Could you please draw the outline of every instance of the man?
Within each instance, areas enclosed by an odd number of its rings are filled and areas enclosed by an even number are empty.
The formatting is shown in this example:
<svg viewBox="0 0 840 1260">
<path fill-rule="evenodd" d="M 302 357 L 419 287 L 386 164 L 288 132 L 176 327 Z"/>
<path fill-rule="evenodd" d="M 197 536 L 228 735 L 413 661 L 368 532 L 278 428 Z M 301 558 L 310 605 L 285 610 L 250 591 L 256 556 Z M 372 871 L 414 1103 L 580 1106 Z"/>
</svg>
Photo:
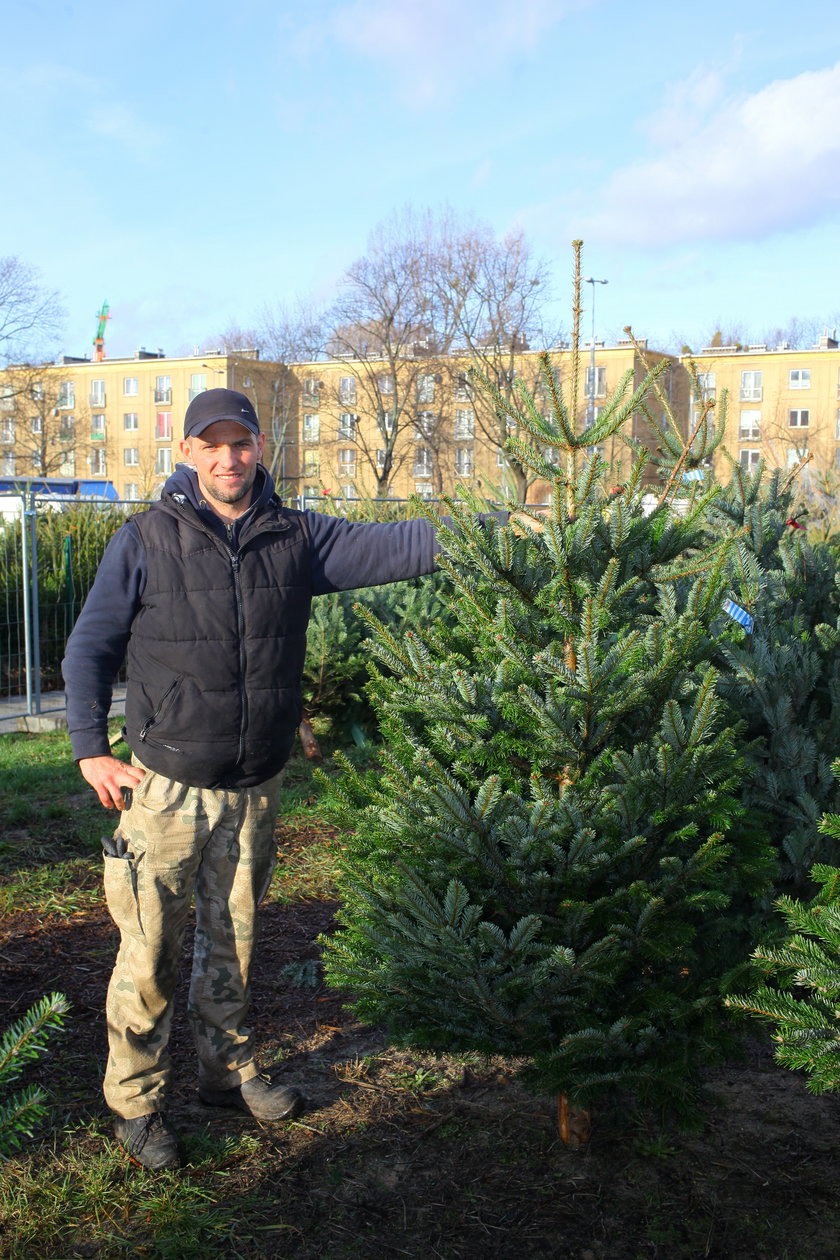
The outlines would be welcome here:
<svg viewBox="0 0 840 1260">
<path fill-rule="evenodd" d="M 246 1026 L 257 909 L 272 876 L 279 779 L 301 717 L 301 677 L 311 596 L 417 576 L 434 569 L 435 533 L 427 521 L 369 524 L 284 508 L 260 459 L 266 441 L 249 398 L 224 388 L 202 392 L 187 407 L 181 451 L 185 459 L 164 486 L 161 502 L 130 519 L 112 538 L 67 647 L 64 668 L 70 737 L 79 768 L 105 807 L 121 811 L 118 829 L 105 848 L 105 892 L 122 938 L 107 997 L 109 1054 L 103 1087 L 119 1139 L 136 1161 L 152 1169 L 180 1163 L 178 1140 L 163 1111 L 171 1065 L 167 1050 L 179 956 L 189 907 L 195 895 L 197 925 L 188 1008 L 199 1063 L 199 1095 L 206 1104 L 235 1106 L 260 1119 L 277 1120 L 296 1113 L 302 1101 L 298 1090 L 271 1082 L 255 1065 L 252 1034 Z M 113 679 L 128 657 L 125 735 L 133 754 L 130 765 L 110 755 L 107 726 Z"/>
</svg>

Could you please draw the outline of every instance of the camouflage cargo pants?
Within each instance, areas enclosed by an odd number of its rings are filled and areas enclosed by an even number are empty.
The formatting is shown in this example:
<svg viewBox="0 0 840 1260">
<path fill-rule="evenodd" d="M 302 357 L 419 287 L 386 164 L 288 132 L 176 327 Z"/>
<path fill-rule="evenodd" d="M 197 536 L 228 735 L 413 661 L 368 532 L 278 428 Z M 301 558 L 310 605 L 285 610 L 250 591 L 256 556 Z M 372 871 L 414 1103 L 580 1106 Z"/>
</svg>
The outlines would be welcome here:
<svg viewBox="0 0 840 1260">
<path fill-rule="evenodd" d="M 198 1058 L 200 1083 L 213 1088 L 235 1087 L 257 1075 L 251 1032 L 245 1025 L 256 936 L 256 910 L 268 887 L 275 861 L 274 829 L 281 775 L 249 790 L 194 789 L 147 770 L 122 817 L 113 839 L 105 843 L 105 891 L 109 910 L 120 931 L 121 941 L 106 1000 L 109 1052 L 104 1085 L 106 1104 L 117 1114 L 129 1120 L 161 1109 L 171 1065 L 168 1044 L 183 936 L 193 895 L 196 907 L 196 930 L 188 1008 Z"/>
</svg>

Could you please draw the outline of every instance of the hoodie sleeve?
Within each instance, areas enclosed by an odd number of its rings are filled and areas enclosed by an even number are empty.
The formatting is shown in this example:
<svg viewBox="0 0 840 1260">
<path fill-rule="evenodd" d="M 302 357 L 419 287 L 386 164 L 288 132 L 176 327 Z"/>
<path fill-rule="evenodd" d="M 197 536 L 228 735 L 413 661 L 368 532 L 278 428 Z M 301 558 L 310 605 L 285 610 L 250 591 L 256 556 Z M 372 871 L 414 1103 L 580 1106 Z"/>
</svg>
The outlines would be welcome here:
<svg viewBox="0 0 840 1260">
<path fill-rule="evenodd" d="M 123 663 L 133 621 L 138 612 L 146 578 L 145 551 L 139 534 L 130 520 L 116 532 L 106 548 L 94 582 L 68 641 L 62 666 L 65 684 L 68 728 L 75 760 L 110 754 L 107 724 L 114 680 Z"/>
<path fill-rule="evenodd" d="M 418 519 L 388 523 L 351 522 L 342 517 L 335 517 L 313 512 L 305 512 L 311 543 L 313 595 L 378 585 L 434 572 L 437 548 L 435 530 L 429 521 Z"/>
</svg>

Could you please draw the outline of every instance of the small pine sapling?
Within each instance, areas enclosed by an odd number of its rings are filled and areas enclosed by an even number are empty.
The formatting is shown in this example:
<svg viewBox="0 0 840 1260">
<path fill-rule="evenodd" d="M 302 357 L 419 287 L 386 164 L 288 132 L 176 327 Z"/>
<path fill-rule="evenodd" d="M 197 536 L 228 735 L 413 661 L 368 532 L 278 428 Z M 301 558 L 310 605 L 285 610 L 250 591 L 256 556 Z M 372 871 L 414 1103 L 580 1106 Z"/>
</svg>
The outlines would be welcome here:
<svg viewBox="0 0 840 1260">
<path fill-rule="evenodd" d="M 69 1005 L 63 994 L 54 993 L 44 997 L 0 1036 L 0 1087 L 5 1092 L 10 1085 L 19 1078 L 25 1067 L 45 1054 L 49 1037 L 62 1028 Z M 46 1114 L 46 1092 L 38 1085 L 31 1085 L 19 1090 L 0 1103 L 0 1157 L 6 1157 L 21 1146 L 24 1138 L 31 1137 L 35 1126 Z"/>
</svg>

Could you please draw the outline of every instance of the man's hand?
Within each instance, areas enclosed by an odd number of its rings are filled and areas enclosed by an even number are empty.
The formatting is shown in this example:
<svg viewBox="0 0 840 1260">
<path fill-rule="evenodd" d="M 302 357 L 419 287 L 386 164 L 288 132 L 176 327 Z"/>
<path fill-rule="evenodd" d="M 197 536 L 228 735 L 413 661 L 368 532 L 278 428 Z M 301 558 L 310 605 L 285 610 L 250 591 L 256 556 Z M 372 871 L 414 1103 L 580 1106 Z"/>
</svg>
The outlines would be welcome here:
<svg viewBox="0 0 840 1260">
<path fill-rule="evenodd" d="M 145 771 L 112 756 L 103 755 L 79 759 L 78 766 L 83 776 L 96 792 L 100 801 L 105 808 L 121 810 L 125 808 L 125 801 L 121 789 L 124 787 L 133 789 L 144 777 Z"/>
</svg>

